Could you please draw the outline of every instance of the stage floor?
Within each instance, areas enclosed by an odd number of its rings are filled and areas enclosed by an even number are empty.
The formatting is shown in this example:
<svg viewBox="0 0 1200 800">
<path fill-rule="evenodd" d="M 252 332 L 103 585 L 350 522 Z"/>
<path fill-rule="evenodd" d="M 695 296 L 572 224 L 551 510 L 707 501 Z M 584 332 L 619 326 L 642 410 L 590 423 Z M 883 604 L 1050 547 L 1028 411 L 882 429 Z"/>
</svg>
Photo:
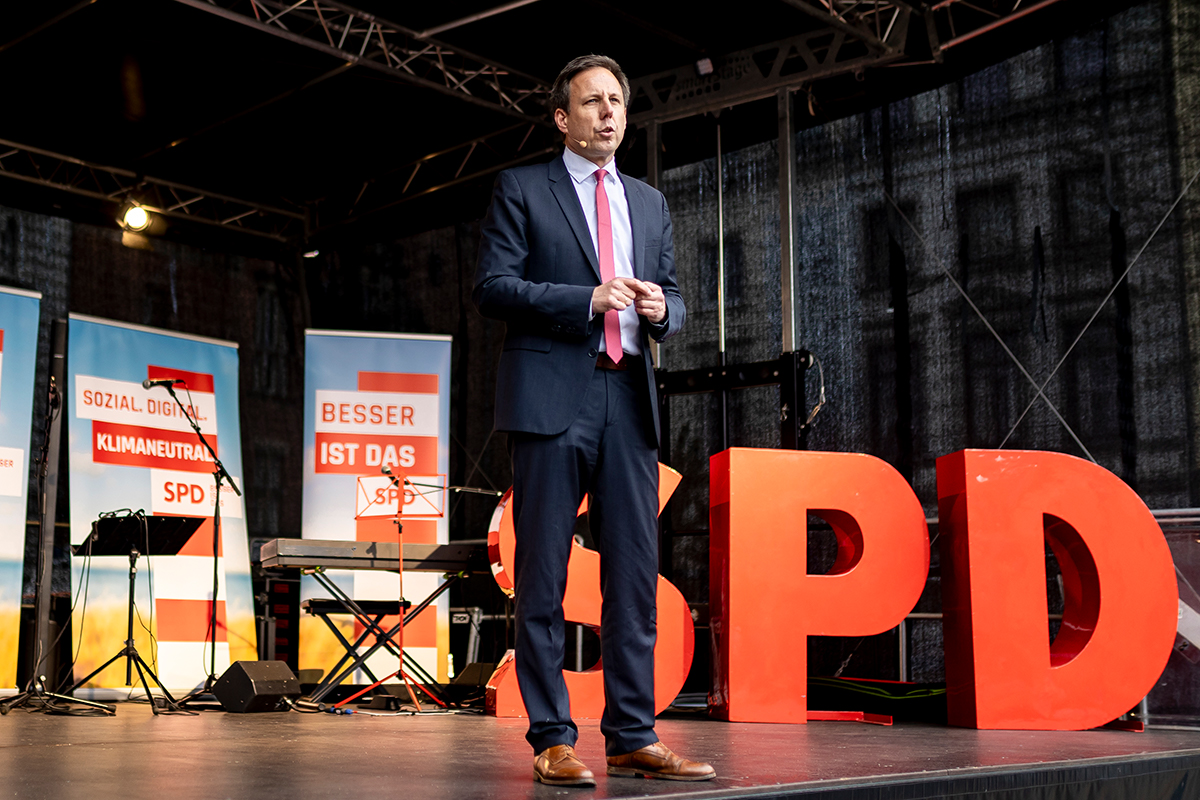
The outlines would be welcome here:
<svg viewBox="0 0 1200 800">
<path fill-rule="evenodd" d="M 1105 797 L 1194 797 L 1200 786 L 1200 731 L 1153 730 L 1143 733 L 1096 731 L 1063 733 L 979 731 L 913 724 L 884 727 L 858 723 L 822 722 L 799 726 L 740 724 L 678 717 L 659 720 L 661 738 L 679 753 L 713 762 L 719 776 L 711 782 L 689 783 L 610 778 L 603 774 L 603 748 L 597 722 L 581 721 L 580 756 L 597 772 L 598 786 L 593 790 L 542 786 L 531 782 L 532 756 L 523 739 L 524 722 L 473 715 L 376 716 L 285 713 L 231 714 L 212 710 L 196 716 L 154 716 L 145 704 L 123 703 L 114 717 L 65 717 L 15 710 L 0 721 L 0 794 L 20 798 L 153 800 L 283 798 L 302 800 L 322 798 L 473 798 L 802 797 L 860 798 L 974 796 L 987 792 L 987 797 L 1083 796 L 1107 782 Z M 1133 788 L 1125 793 L 1112 793 L 1123 782 Z"/>
</svg>

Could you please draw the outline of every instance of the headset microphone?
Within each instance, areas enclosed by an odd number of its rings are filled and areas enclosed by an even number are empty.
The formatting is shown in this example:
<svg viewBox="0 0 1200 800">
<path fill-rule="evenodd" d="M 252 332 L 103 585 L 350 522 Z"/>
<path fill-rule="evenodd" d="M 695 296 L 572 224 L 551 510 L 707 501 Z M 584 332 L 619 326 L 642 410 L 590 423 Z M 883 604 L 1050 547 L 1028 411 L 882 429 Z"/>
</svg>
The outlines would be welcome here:
<svg viewBox="0 0 1200 800">
<path fill-rule="evenodd" d="M 585 140 L 578 140 L 579 145 L 584 148 L 588 148 L 588 142 Z"/>
</svg>

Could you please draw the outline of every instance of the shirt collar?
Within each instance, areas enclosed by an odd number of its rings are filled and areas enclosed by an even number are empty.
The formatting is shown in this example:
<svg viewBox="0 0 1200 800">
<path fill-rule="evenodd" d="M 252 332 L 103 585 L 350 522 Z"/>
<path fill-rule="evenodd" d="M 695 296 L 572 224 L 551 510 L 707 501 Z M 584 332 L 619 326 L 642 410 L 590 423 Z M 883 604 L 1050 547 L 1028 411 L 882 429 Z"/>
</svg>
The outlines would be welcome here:
<svg viewBox="0 0 1200 800">
<path fill-rule="evenodd" d="M 598 168 L 593 162 L 576 153 L 568 148 L 564 148 L 563 157 L 564 165 L 575 182 L 581 184 L 595 173 Z M 619 181 L 616 165 L 614 157 L 604 168 L 608 176 Z"/>
</svg>

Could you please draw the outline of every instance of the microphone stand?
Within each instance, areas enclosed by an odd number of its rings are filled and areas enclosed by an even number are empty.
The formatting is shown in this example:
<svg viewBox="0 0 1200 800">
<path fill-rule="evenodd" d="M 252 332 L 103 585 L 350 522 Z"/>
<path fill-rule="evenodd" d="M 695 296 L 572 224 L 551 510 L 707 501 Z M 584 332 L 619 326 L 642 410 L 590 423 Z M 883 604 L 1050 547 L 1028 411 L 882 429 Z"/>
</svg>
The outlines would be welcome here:
<svg viewBox="0 0 1200 800">
<path fill-rule="evenodd" d="M 200 427 L 187 406 L 182 403 L 171 384 L 165 382 L 163 385 L 177 404 L 201 443 L 209 453 L 215 468 L 213 474 L 216 490 L 213 518 L 213 585 L 210 611 L 209 630 L 211 647 L 210 652 L 210 668 L 203 687 L 181 698 L 178 702 L 181 706 L 203 694 L 210 693 L 217 679 L 215 668 L 215 655 L 217 639 L 217 601 L 219 585 L 219 555 L 221 493 L 223 481 L 227 481 L 233 492 L 240 498 L 241 493 L 232 477 L 225 468 L 212 447 L 205 438 Z"/>
</svg>

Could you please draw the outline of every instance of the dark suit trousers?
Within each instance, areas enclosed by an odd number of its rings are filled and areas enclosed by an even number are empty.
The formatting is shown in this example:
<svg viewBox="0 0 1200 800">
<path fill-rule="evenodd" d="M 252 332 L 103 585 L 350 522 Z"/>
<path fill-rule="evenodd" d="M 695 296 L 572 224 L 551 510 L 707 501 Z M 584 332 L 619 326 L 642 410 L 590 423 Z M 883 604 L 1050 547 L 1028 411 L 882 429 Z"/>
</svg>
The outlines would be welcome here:
<svg viewBox="0 0 1200 800">
<path fill-rule="evenodd" d="M 514 476 L 516 661 L 517 677 L 530 722 L 527 738 L 535 752 L 560 744 L 575 744 L 578 733 L 570 714 L 568 694 L 562 674 L 564 663 L 564 621 L 562 602 L 577 511 L 585 493 L 589 494 L 589 525 L 601 559 L 601 649 L 606 705 L 601 722 L 608 755 L 625 754 L 654 743 L 654 657 L 658 551 L 657 450 L 646 437 L 645 376 L 640 370 L 615 371 L 596 369 L 580 413 L 565 433 L 549 437 L 518 433 L 509 434 Z"/>
</svg>

